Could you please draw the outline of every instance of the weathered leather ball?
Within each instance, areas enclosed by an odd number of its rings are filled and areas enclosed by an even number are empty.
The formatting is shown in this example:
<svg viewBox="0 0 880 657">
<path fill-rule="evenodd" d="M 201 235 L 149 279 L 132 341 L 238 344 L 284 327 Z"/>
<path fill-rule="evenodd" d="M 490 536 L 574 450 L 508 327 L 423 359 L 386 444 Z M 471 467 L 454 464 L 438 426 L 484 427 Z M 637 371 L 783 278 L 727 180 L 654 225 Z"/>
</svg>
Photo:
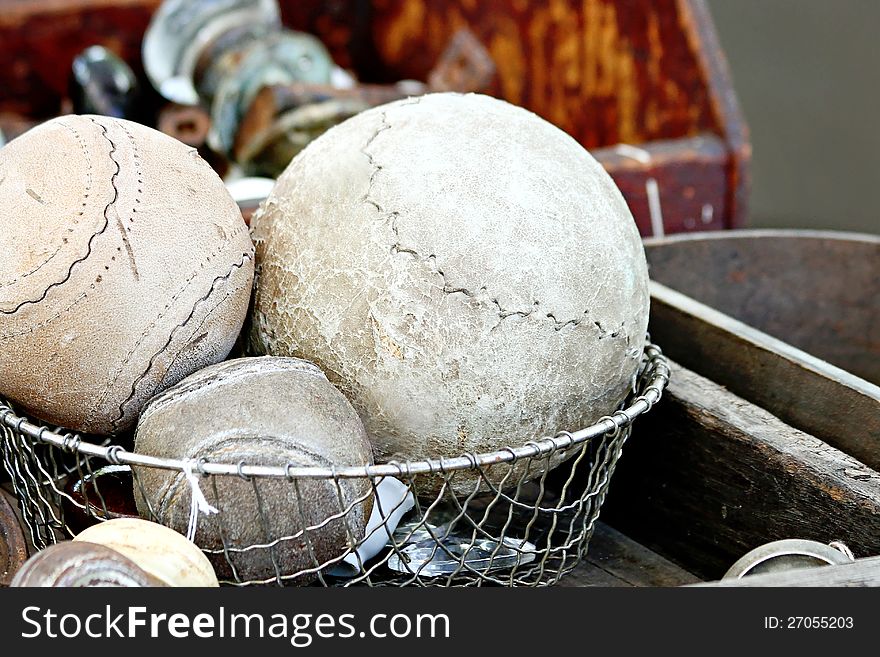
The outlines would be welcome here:
<svg viewBox="0 0 880 657">
<path fill-rule="evenodd" d="M 198 547 L 181 534 L 159 524 L 136 518 L 118 518 L 99 523 L 82 531 L 74 538 L 74 542 L 92 543 L 108 547 L 120 553 L 133 562 L 146 573 L 171 587 L 218 587 L 216 575 L 209 561 Z"/>
<path fill-rule="evenodd" d="M 325 468 L 372 465 L 372 450 L 357 412 L 316 366 L 298 359 L 265 357 L 236 359 L 203 369 L 154 399 L 145 409 L 136 429 L 135 450 L 140 453 L 165 458 L 283 467 L 289 465 Z M 352 541 L 362 539 L 372 506 L 372 487 L 367 479 L 300 479 L 260 477 L 248 481 L 236 475 L 204 477 L 199 485 L 208 502 L 218 509 L 219 515 L 199 515 L 195 542 L 208 552 L 221 579 L 272 580 L 278 575 L 291 576 L 344 554 Z M 134 468 L 141 484 L 135 484 L 135 497 L 140 513 L 184 533 L 188 527 L 192 489 L 183 473 L 151 468 Z M 307 583 L 312 575 L 293 578 L 293 583 Z"/>
<path fill-rule="evenodd" d="M 570 136 L 526 110 L 482 95 L 435 94 L 396 102 L 369 110 L 326 132 L 293 160 L 250 225 L 257 250 L 257 284 L 250 340 L 255 352 L 302 357 L 317 363 L 351 400 L 363 419 L 379 460 L 421 460 L 498 450 L 563 430 L 576 430 L 615 410 L 628 392 L 642 355 L 649 310 L 647 266 L 633 217 L 614 182 L 593 157 Z M 477 475 L 458 474 L 453 485 L 462 493 L 472 489 Z M 535 462 L 528 475 L 538 476 L 544 468 Z"/>
<path fill-rule="evenodd" d="M 237 338 L 249 303 L 253 272 L 252 247 L 241 214 L 220 179 L 192 148 L 149 128 L 128 121 L 96 116 L 63 116 L 39 126 L 0 148 L 0 393 L 43 420 L 80 431 L 102 434 L 119 432 L 132 425 L 146 400 L 199 368 L 225 358 Z"/>
</svg>

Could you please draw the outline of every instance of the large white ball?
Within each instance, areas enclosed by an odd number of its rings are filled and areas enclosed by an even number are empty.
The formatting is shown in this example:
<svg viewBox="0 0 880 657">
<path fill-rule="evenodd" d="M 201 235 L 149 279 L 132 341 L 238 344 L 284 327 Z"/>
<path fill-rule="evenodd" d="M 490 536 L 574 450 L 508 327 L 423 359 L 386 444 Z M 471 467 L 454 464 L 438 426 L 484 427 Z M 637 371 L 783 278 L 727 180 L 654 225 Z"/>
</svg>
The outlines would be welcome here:
<svg viewBox="0 0 880 657">
<path fill-rule="evenodd" d="M 639 235 L 627 205 L 610 177 L 589 153 L 568 135 L 526 110 L 484 95 L 435 94 L 374 108 L 341 124 L 317 139 L 290 164 L 252 224 L 257 250 L 257 285 L 250 341 L 257 352 L 303 357 L 320 365 L 356 406 L 380 459 L 418 460 L 497 450 L 563 430 L 576 430 L 615 410 L 628 392 L 642 354 L 649 308 L 647 267 Z M 475 478 L 458 476 L 456 488 L 464 491 Z M 536 477 L 542 469 L 533 465 L 529 474 Z"/>
</svg>

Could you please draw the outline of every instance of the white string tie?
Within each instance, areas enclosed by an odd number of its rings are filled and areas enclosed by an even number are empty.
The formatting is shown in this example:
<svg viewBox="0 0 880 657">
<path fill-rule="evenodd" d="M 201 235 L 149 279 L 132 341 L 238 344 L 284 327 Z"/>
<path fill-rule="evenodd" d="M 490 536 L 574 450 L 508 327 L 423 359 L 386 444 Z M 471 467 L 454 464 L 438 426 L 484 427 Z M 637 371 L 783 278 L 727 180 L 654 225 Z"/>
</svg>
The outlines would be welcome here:
<svg viewBox="0 0 880 657">
<path fill-rule="evenodd" d="M 184 475 L 191 488 L 191 500 L 189 520 L 186 537 L 189 541 L 194 541 L 197 527 L 199 513 L 209 515 L 218 513 L 218 509 L 211 505 L 207 500 L 199 485 L 199 479 L 194 470 L 195 462 L 189 461 L 184 463 L 183 468 Z"/>
</svg>

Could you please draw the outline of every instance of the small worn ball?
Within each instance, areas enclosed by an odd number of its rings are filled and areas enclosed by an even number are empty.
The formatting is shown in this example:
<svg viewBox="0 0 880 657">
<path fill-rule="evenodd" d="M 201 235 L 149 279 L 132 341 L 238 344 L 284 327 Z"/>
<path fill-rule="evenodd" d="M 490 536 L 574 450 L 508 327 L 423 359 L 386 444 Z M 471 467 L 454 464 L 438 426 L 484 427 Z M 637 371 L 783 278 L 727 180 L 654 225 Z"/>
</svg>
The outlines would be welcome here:
<svg viewBox="0 0 880 657">
<path fill-rule="evenodd" d="M 219 586 L 214 570 L 203 552 L 183 535 L 159 524 L 136 518 L 120 518 L 106 521 L 85 529 L 74 538 L 75 542 L 91 543 L 106 546 L 122 554 L 136 564 L 142 571 L 172 587 L 215 587 Z"/>
<path fill-rule="evenodd" d="M 119 552 L 106 546 L 82 541 L 64 541 L 42 550 L 29 559 L 16 574 L 11 583 L 10 587 L 166 587 L 165 582 L 143 570 L 133 561 Z"/>
<path fill-rule="evenodd" d="M 250 225 L 257 249 L 257 282 L 250 341 L 255 352 L 302 357 L 317 363 L 348 397 L 362 417 L 380 460 L 421 460 L 498 450 L 564 430 L 577 430 L 614 411 L 628 393 L 641 359 L 647 326 L 649 302 L 646 261 L 637 228 L 621 193 L 599 163 L 570 136 L 524 109 L 481 95 L 434 94 L 373 108 L 327 131 L 293 160 Z M 453 485 L 461 493 L 472 489 L 477 477 L 458 474 Z M 545 468 L 533 462 L 528 476 L 538 476 Z M 492 475 L 504 476 L 506 467 L 498 466 Z"/>
<path fill-rule="evenodd" d="M 298 359 L 265 357 L 236 359 L 203 369 L 154 399 L 145 409 L 136 429 L 135 451 L 162 458 L 206 460 L 212 462 L 283 467 L 287 465 L 327 468 L 372 465 L 372 450 L 357 412 L 316 366 Z M 218 515 L 200 515 L 194 541 L 209 553 L 220 578 L 248 581 L 274 580 L 277 574 L 291 576 L 343 555 L 351 543 L 362 539 L 372 506 L 372 488 L 368 479 L 320 479 L 254 478 L 248 481 L 236 475 L 203 477 L 200 487 L 208 502 L 219 510 Z M 183 473 L 149 468 L 134 468 L 141 484 L 135 484 L 135 498 L 141 514 L 185 533 L 190 516 L 191 488 Z M 295 577 L 293 583 L 307 583 L 311 576 Z"/>
<path fill-rule="evenodd" d="M 40 125 L 0 149 L 0 337 L 0 394 L 18 403 L 26 411 L 46 421 L 80 431 L 101 434 L 117 433 L 131 426 L 146 400 L 199 368 L 223 359 L 233 346 L 246 314 L 252 284 L 253 248 L 239 210 L 215 172 L 191 148 L 152 129 L 128 121 L 96 116 L 64 116 Z"/>
</svg>

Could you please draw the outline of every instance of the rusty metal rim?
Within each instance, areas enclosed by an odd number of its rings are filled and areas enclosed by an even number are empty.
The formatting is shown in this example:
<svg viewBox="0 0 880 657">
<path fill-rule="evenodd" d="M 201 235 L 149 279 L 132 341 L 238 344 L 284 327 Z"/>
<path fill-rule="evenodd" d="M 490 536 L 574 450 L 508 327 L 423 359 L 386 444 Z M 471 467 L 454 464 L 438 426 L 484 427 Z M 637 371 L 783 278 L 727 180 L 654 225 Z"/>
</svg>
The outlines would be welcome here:
<svg viewBox="0 0 880 657">
<path fill-rule="evenodd" d="M 0 587 L 9 585 L 15 573 L 27 558 L 27 542 L 13 506 L 13 499 L 0 489 Z"/>
<path fill-rule="evenodd" d="M 880 235 L 866 233 L 824 230 L 780 229 L 747 229 L 743 230 L 715 231 L 706 231 L 683 233 L 659 237 L 649 237 L 643 238 L 643 243 L 648 246 L 687 242 L 727 240 L 769 238 L 781 238 L 796 239 L 800 238 L 842 241 L 852 241 L 880 245 Z"/>
</svg>

